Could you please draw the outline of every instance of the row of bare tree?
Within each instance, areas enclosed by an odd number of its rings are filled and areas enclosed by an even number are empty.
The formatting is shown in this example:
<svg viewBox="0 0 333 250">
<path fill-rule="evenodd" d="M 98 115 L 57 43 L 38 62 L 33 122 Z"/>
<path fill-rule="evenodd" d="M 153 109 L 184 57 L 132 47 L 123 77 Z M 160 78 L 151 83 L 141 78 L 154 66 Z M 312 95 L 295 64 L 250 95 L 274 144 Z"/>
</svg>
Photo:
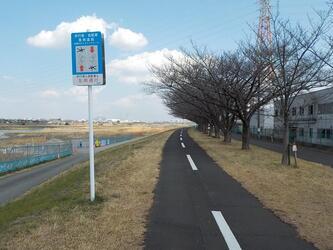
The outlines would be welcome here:
<svg viewBox="0 0 333 250">
<path fill-rule="evenodd" d="M 314 88 L 327 86 L 333 82 L 333 60 L 333 40 L 330 34 L 332 22 L 332 4 L 330 4 L 328 10 L 318 13 L 313 21 L 305 28 L 300 25 L 294 25 L 278 16 L 271 19 L 272 39 L 256 39 L 256 41 L 247 40 L 239 43 L 236 50 L 228 52 L 211 52 L 207 48 L 201 49 L 195 46 L 190 50 L 182 50 L 183 54 L 181 58 L 168 57 L 168 64 L 158 67 L 154 66 L 150 67 L 155 80 L 149 83 L 149 89 L 161 96 L 164 102 L 173 115 L 195 122 L 203 131 L 207 131 L 208 126 L 215 129 L 217 137 L 222 130 L 224 142 L 227 143 L 231 141 L 231 132 L 237 119 L 242 122 L 242 149 L 249 149 L 250 129 L 250 121 L 252 116 L 265 105 L 273 101 L 280 111 L 283 121 L 283 148 L 282 164 L 288 164 L 289 122 L 291 106 L 298 95 Z"/>
</svg>

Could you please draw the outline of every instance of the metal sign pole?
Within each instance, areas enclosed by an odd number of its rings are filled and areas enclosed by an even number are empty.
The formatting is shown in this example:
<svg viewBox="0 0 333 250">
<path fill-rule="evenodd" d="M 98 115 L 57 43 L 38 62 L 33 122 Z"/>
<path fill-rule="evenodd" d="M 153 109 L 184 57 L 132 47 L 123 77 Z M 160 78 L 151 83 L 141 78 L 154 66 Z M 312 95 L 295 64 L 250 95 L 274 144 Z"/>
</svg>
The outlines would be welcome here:
<svg viewBox="0 0 333 250">
<path fill-rule="evenodd" d="M 104 40 L 104 36 L 99 30 L 94 32 L 80 32 L 71 34 L 72 62 L 72 66 L 73 84 L 77 86 L 88 86 L 88 96 L 89 130 L 89 147 L 90 169 L 90 200 L 95 201 L 95 181 L 94 158 L 94 150 L 93 119 L 93 99 L 92 86 L 101 86 L 106 84 L 105 73 L 105 61 Z"/>
<path fill-rule="evenodd" d="M 93 201 L 95 200 L 95 179 L 94 160 L 94 147 L 93 128 L 93 108 L 92 110 L 93 99 L 92 86 L 88 86 L 88 102 L 89 122 L 89 148 L 90 168 L 90 200 Z"/>
</svg>

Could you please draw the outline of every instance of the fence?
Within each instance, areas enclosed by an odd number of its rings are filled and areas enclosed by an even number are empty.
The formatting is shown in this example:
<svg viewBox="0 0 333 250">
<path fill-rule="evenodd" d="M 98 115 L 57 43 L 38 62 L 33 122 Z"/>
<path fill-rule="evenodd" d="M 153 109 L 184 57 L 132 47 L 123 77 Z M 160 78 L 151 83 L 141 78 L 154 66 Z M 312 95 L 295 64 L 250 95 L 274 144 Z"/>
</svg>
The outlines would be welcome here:
<svg viewBox="0 0 333 250">
<path fill-rule="evenodd" d="M 10 172 L 16 170 L 26 168 L 38 164 L 71 155 L 73 154 L 73 148 L 89 148 L 89 139 L 73 139 L 71 142 L 56 144 L 26 145 L 22 146 L 5 147 L 0 148 L 0 173 Z M 121 136 L 101 137 L 97 137 L 95 141 L 95 146 L 101 147 L 133 139 L 136 136 L 132 135 L 119 135 Z"/>
<path fill-rule="evenodd" d="M 317 145 L 322 146 L 333 147 L 333 129 L 321 129 L 297 128 L 289 128 L 289 138 L 290 142 L 294 142 L 307 145 L 311 145 L 315 146 Z M 256 138 L 265 139 L 272 141 L 282 141 L 283 135 L 283 129 L 262 129 L 259 134 L 256 127 L 252 127 L 251 130 L 251 135 Z"/>
<path fill-rule="evenodd" d="M 68 143 L 52 144 L 30 145 L 19 146 L 7 147 L 0 148 L 0 173 L 9 172 L 28 167 L 41 163 L 53 160 L 59 158 L 67 156 L 72 155 L 72 144 L 67 142 Z"/>
<path fill-rule="evenodd" d="M 97 147 L 101 147 L 117 143 L 126 141 L 135 138 L 135 136 L 131 134 L 129 135 L 122 135 L 107 137 L 96 137 L 95 140 L 95 146 Z M 72 140 L 73 148 L 88 148 L 89 146 L 89 140 L 87 139 L 74 139 Z"/>
</svg>

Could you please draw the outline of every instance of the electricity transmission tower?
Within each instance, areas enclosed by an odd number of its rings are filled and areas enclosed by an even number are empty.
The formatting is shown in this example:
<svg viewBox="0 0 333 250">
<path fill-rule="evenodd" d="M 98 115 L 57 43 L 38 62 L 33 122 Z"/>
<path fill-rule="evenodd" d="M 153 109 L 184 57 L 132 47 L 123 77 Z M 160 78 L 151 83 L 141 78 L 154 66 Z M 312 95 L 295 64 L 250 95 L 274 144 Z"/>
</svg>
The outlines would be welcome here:
<svg viewBox="0 0 333 250">
<path fill-rule="evenodd" d="M 270 0 L 258 0 L 259 5 L 260 7 L 260 11 L 258 28 L 257 39 L 257 43 L 258 47 L 260 47 L 264 45 L 269 46 L 270 46 L 272 42 L 271 21 L 271 9 Z M 257 114 L 257 133 L 259 139 L 260 137 L 261 132 L 260 115 L 260 109 L 259 107 Z M 258 95 L 258 99 L 260 98 Z"/>
<path fill-rule="evenodd" d="M 270 25 L 271 23 L 271 9 L 270 0 L 258 0 L 260 7 L 259 23 L 258 28 L 258 40 L 259 46 L 262 42 L 263 43 L 271 44 L 272 40 L 272 34 Z"/>
</svg>

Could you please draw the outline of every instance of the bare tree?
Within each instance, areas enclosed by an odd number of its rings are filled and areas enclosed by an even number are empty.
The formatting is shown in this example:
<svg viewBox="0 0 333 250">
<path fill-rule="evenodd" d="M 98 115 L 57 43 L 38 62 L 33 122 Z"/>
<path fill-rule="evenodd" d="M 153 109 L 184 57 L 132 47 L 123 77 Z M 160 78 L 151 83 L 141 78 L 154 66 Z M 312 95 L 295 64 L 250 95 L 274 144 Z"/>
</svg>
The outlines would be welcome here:
<svg viewBox="0 0 333 250">
<path fill-rule="evenodd" d="M 222 130 L 226 142 L 230 141 L 230 132 L 235 123 L 235 118 L 242 121 L 242 149 L 249 149 L 250 127 L 250 118 L 264 106 L 273 100 L 278 107 L 283 121 L 283 149 L 282 164 L 288 164 L 288 157 L 290 114 L 290 109 L 295 99 L 298 95 L 314 88 L 326 86 L 333 81 L 333 65 L 332 61 L 333 55 L 333 38 L 328 34 L 329 26 L 332 15 L 333 4 L 330 2 L 328 11 L 318 14 L 319 19 L 318 23 L 310 22 L 309 28 L 305 29 L 300 25 L 291 25 L 289 21 L 282 20 L 278 16 L 272 19 L 272 40 L 257 43 L 247 42 L 240 43 L 238 49 L 233 52 L 215 53 L 209 52 L 205 49 L 199 49 L 194 46 L 192 51 L 183 51 L 184 57 L 180 60 L 169 58 L 169 64 L 159 67 L 152 67 L 151 71 L 157 80 L 148 84 L 153 91 L 159 94 L 174 115 L 197 122 L 205 131 L 208 125 L 215 128 L 217 137 Z"/>
<path fill-rule="evenodd" d="M 210 77 L 209 79 L 211 90 L 218 94 L 219 99 L 210 99 L 222 108 L 233 114 L 242 121 L 242 149 L 249 149 L 250 131 L 250 121 L 252 116 L 264 105 L 271 101 L 275 95 L 272 86 L 268 80 L 269 74 L 266 69 L 269 65 L 267 61 L 263 60 L 261 53 L 267 53 L 245 42 L 238 51 L 231 53 L 223 53 L 219 56 L 215 56 L 196 49 L 193 54 L 187 54 L 192 60 L 197 62 L 203 68 L 205 68 Z M 227 100 L 231 100 L 232 105 L 225 105 Z M 223 99 L 223 103 L 218 101 Z"/>
<path fill-rule="evenodd" d="M 192 105 L 198 106 L 202 105 L 201 110 L 205 110 L 209 116 L 208 120 L 211 125 L 223 131 L 225 142 L 229 142 L 231 138 L 230 134 L 235 121 L 236 117 L 241 120 L 243 125 L 242 138 L 242 149 L 249 149 L 250 123 L 251 118 L 258 109 L 270 101 L 275 96 L 270 84 L 262 84 L 268 76 L 267 70 L 265 70 L 268 66 L 267 61 L 263 61 L 257 53 L 264 53 L 257 49 L 250 47 L 243 46 L 241 49 L 233 53 L 224 53 L 217 55 L 213 53 L 209 53 L 205 50 L 200 50 L 195 47 L 193 52 L 183 51 L 184 55 L 183 60 L 175 60 L 170 57 L 168 66 L 158 67 L 152 67 L 152 71 L 158 81 L 153 84 L 158 90 L 163 99 L 168 100 L 172 99 L 174 100 L 181 99 Z"/>
<path fill-rule="evenodd" d="M 224 142 L 231 142 L 231 130 L 235 122 L 235 115 L 226 110 L 225 107 L 232 104 L 232 100 L 220 95 L 214 89 L 209 75 L 204 67 L 196 62 L 199 60 L 193 60 L 192 55 L 184 51 L 184 58 L 181 60 L 176 60 L 173 58 L 168 58 L 170 63 L 166 66 L 158 67 L 151 66 L 151 71 L 154 75 L 157 81 L 148 84 L 151 90 L 159 94 L 171 111 L 172 114 L 183 117 L 190 115 L 180 111 L 179 112 L 180 102 L 182 108 L 186 107 L 187 112 L 189 112 L 189 106 L 193 117 L 201 116 L 205 118 L 200 121 L 206 121 L 206 125 L 200 124 L 204 127 L 209 124 L 212 129 L 210 131 L 214 128 L 216 137 L 219 137 L 221 129 L 224 136 Z M 196 110 L 198 114 L 192 114 Z"/>
<path fill-rule="evenodd" d="M 281 163 L 287 166 L 288 162 L 289 140 L 290 112 L 292 104 L 298 95 L 314 88 L 326 86 L 332 82 L 332 73 L 326 65 L 331 59 L 333 50 L 324 51 L 320 49 L 323 36 L 325 32 L 326 23 L 327 19 L 321 19 L 317 26 L 312 23 L 310 31 L 299 25 L 292 26 L 289 21 L 284 21 L 277 17 L 272 19 L 272 44 L 266 44 L 266 48 L 271 51 L 266 60 L 270 61 L 269 70 L 275 90 L 278 95 L 275 102 L 282 116 L 283 122 L 283 153 Z"/>
</svg>

